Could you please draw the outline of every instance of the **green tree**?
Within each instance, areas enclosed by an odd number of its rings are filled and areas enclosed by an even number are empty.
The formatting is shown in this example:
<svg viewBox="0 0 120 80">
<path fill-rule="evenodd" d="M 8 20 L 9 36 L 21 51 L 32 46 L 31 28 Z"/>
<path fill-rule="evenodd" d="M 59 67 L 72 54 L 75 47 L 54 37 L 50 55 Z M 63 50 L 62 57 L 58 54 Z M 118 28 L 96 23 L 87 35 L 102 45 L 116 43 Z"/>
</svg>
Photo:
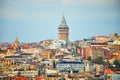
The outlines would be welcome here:
<svg viewBox="0 0 120 80">
<path fill-rule="evenodd" d="M 90 55 L 89 57 L 88 55 L 87 60 L 90 61 L 92 60 Z"/>
<path fill-rule="evenodd" d="M 120 62 L 117 60 L 116 59 L 113 63 L 116 67 L 120 67 Z"/>
<path fill-rule="evenodd" d="M 2 64 L 0 62 L 0 75 L 3 74 Z"/>
<path fill-rule="evenodd" d="M 93 58 L 92 63 L 100 64 L 104 64 L 104 61 L 102 57 L 98 57 L 94 59 Z"/>
</svg>

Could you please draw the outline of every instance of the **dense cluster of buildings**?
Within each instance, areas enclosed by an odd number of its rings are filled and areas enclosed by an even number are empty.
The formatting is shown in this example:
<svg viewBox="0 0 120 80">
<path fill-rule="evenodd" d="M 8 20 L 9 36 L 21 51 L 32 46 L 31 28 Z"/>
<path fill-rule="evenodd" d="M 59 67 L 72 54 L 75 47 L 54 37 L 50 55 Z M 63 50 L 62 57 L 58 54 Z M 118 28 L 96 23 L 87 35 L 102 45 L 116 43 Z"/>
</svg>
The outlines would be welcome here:
<svg viewBox="0 0 120 80">
<path fill-rule="evenodd" d="M 7 44 L 3 45 L 1 42 L 0 49 L 0 80 L 120 80 L 120 74 L 119 76 L 120 70 L 120 61 L 119 63 L 120 55 L 120 51 L 119 53 L 120 47 L 120 36 L 116 34 L 116 33 L 109 36 L 95 36 L 91 37 L 81 40 L 79 40 L 72 42 L 69 39 L 69 28 L 67 24 L 66 23 L 64 15 L 63 16 L 61 23 L 58 28 L 58 39 L 48 40 L 41 41 L 40 43 L 20 43 L 17 37 L 14 42 L 11 44 Z"/>
</svg>

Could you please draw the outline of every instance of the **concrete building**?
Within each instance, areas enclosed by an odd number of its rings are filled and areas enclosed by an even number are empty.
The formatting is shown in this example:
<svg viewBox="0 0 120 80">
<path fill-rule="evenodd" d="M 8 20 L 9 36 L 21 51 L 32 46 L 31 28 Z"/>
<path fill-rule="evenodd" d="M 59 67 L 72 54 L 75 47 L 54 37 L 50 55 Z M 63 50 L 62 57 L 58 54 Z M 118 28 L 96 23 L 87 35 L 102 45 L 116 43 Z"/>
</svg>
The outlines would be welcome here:
<svg viewBox="0 0 120 80">
<path fill-rule="evenodd" d="M 17 62 L 21 62 L 27 60 L 21 56 L 6 56 L 5 58 L 6 60 L 10 60 L 14 63 Z"/>
<path fill-rule="evenodd" d="M 66 45 L 66 41 L 60 40 L 55 40 L 51 41 L 51 44 L 49 45 L 49 49 L 59 49 L 65 46 Z"/>
<path fill-rule="evenodd" d="M 79 72 L 83 72 L 84 70 L 84 66 L 85 68 L 84 62 L 78 61 L 60 61 L 62 62 L 58 62 L 56 66 L 58 70 L 62 71 L 66 71 L 70 72 L 72 69 L 73 73 L 74 71 Z"/>
<path fill-rule="evenodd" d="M 38 75 L 38 71 L 32 71 L 34 70 L 30 71 L 13 71 L 14 74 L 18 73 L 22 76 L 31 77 L 36 77 L 34 76 Z"/>
<path fill-rule="evenodd" d="M 30 48 L 28 49 L 22 49 L 20 50 L 24 53 L 36 54 L 40 54 L 42 51 L 42 49 L 38 48 Z"/>
<path fill-rule="evenodd" d="M 45 59 L 50 59 L 51 57 L 51 50 L 49 49 L 45 49 L 47 50 L 43 50 L 41 53 L 42 57 Z"/>
</svg>

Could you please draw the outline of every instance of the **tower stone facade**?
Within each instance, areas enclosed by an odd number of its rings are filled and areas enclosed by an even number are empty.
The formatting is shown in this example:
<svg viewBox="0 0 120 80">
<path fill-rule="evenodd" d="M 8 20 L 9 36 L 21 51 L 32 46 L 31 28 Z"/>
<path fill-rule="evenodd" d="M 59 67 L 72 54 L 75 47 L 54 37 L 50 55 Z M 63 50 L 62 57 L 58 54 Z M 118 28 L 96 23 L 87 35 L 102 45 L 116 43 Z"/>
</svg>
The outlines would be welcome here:
<svg viewBox="0 0 120 80">
<path fill-rule="evenodd" d="M 64 15 L 63 15 L 61 23 L 58 28 L 58 39 L 61 40 L 68 41 L 69 39 L 69 28 L 67 24 L 66 25 L 66 21 Z"/>
</svg>

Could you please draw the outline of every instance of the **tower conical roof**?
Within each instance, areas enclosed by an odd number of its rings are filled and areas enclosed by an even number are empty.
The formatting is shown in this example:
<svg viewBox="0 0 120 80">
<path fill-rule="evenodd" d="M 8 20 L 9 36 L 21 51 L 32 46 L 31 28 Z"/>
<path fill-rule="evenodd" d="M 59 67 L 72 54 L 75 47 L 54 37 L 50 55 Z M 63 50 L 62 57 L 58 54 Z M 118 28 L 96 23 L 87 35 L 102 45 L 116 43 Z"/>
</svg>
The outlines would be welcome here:
<svg viewBox="0 0 120 80">
<path fill-rule="evenodd" d="M 63 13 L 61 24 L 59 25 L 59 29 L 62 28 L 69 28 L 66 23 L 66 21 Z"/>
<path fill-rule="evenodd" d="M 62 19 L 61 24 L 66 24 L 66 19 L 65 21 L 64 13 Z"/>
</svg>

